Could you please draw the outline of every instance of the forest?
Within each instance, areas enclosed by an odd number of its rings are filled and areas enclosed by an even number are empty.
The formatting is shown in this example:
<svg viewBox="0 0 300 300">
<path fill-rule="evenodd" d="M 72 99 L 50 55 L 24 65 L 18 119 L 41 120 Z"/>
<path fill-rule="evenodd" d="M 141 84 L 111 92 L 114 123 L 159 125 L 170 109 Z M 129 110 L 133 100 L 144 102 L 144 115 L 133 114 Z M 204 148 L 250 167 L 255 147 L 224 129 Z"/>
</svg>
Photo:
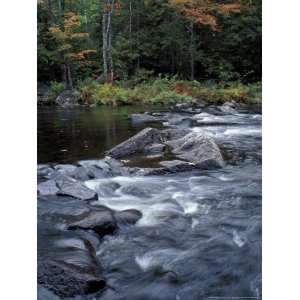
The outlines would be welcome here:
<svg viewBox="0 0 300 300">
<path fill-rule="evenodd" d="M 224 102 L 229 100 L 259 102 L 261 98 L 261 0 L 126 0 L 38 0 L 38 83 L 45 85 L 49 88 L 48 98 L 53 100 L 64 90 L 76 91 L 84 104 L 111 104 L 116 105 L 140 102 L 159 103 L 188 102 L 200 99 L 212 102 Z"/>
</svg>

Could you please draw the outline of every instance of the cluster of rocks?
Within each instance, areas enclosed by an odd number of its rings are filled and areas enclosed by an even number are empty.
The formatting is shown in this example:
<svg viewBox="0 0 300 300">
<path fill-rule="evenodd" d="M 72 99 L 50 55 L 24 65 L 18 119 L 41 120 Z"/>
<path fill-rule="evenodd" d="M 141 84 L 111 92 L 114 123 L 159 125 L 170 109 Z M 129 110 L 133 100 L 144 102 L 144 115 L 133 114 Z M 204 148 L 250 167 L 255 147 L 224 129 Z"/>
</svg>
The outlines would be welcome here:
<svg viewBox="0 0 300 300">
<path fill-rule="evenodd" d="M 194 168 L 204 169 L 219 168 L 223 167 L 225 164 L 220 150 L 218 146 L 212 138 L 203 134 L 197 134 L 187 129 L 169 129 L 161 130 L 149 127 L 144 129 L 133 137 L 118 145 L 106 153 L 110 156 L 117 159 L 127 158 L 133 155 L 142 155 L 146 156 L 155 154 L 161 156 L 160 168 L 148 168 L 145 170 L 135 170 L 139 174 L 162 174 L 166 173 L 190 170 Z M 176 158 L 173 160 L 167 160 L 164 158 L 171 155 Z"/>
<path fill-rule="evenodd" d="M 37 104 L 40 105 L 50 105 L 55 104 L 62 107 L 71 107 L 78 106 L 80 103 L 80 94 L 78 91 L 74 90 L 65 90 L 60 93 L 56 98 L 51 94 L 50 87 L 44 83 L 38 82 L 37 87 Z"/>
<path fill-rule="evenodd" d="M 80 295 L 85 295 L 101 291 L 106 287 L 106 281 L 103 277 L 101 263 L 96 255 L 96 251 L 103 237 L 116 232 L 120 226 L 134 224 L 142 217 L 142 213 L 134 209 L 115 211 L 98 203 L 97 198 L 97 193 L 84 184 L 84 180 L 124 175 L 127 170 L 119 162 L 110 158 L 102 160 L 88 161 L 82 161 L 75 165 L 38 165 L 38 240 L 38 299 L 58 299 Z"/>
<path fill-rule="evenodd" d="M 58 299 L 101 292 L 107 285 L 103 272 L 100 259 L 96 254 L 102 240 L 106 235 L 113 234 L 122 226 L 135 224 L 142 216 L 141 212 L 133 209 L 118 211 L 113 210 L 100 204 L 98 198 L 103 196 L 108 197 L 111 192 L 123 187 L 101 184 L 101 189 L 92 188 L 85 182 L 89 180 L 111 178 L 117 176 L 142 176 L 173 173 L 197 169 L 210 169 L 221 168 L 225 166 L 225 162 L 222 152 L 214 139 L 202 133 L 196 133 L 190 129 L 194 122 L 208 124 L 206 118 L 213 107 L 199 107 L 195 108 L 177 104 L 175 113 L 155 113 L 135 114 L 130 117 L 134 124 L 160 122 L 169 127 L 165 129 L 147 127 L 129 139 L 107 151 L 105 159 L 80 161 L 74 164 L 39 165 L 37 170 L 38 176 L 38 283 L 39 299 Z M 222 124 L 222 115 L 234 115 L 233 120 L 238 120 L 236 107 L 232 104 L 228 103 L 217 108 L 218 112 L 214 111 L 214 120 L 208 122 L 216 124 Z M 138 166 L 128 166 L 125 162 L 136 156 L 146 158 L 153 157 L 159 158 L 157 167 L 147 168 L 142 168 Z M 143 192 L 134 188 L 123 192 L 143 197 Z"/>
<path fill-rule="evenodd" d="M 149 127 L 144 129 L 133 137 L 108 151 L 108 157 L 100 160 L 80 161 L 75 164 L 42 165 L 38 165 L 38 229 L 39 233 L 38 254 L 38 271 L 39 299 L 46 299 L 52 292 L 57 297 L 71 297 L 75 295 L 83 295 L 100 291 L 106 286 L 106 282 L 102 275 L 101 264 L 96 254 L 96 250 L 101 240 L 105 235 L 114 233 L 121 226 L 135 223 L 142 217 L 142 213 L 134 209 L 119 211 L 115 211 L 98 203 L 98 197 L 118 187 L 103 187 L 100 191 L 90 189 L 85 181 L 119 176 L 144 175 L 162 174 L 189 170 L 193 168 L 219 168 L 224 166 L 224 161 L 217 145 L 210 137 L 196 134 L 187 129 L 167 129 L 161 130 Z M 150 168 L 128 167 L 120 161 L 133 155 L 148 155 L 151 154 L 160 155 L 162 159 L 158 168 Z M 173 160 L 167 160 L 163 158 L 171 152 L 177 158 Z"/>
</svg>

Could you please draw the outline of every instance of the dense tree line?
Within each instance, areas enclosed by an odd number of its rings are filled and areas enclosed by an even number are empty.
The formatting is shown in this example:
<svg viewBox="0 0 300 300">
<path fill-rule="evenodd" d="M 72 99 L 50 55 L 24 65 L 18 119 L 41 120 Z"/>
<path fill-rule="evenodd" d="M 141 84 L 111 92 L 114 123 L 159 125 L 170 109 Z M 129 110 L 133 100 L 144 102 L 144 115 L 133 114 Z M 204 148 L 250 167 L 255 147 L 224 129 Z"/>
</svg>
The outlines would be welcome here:
<svg viewBox="0 0 300 300">
<path fill-rule="evenodd" d="M 136 76 L 176 75 L 183 79 L 199 80 L 232 81 L 252 82 L 261 80 L 261 0 L 224 1 L 192 0 L 39 0 L 38 8 L 38 80 L 43 82 L 58 81 L 64 82 L 66 88 L 71 88 L 79 82 L 87 78 L 93 78 L 104 82 L 111 82 L 115 80 L 126 80 Z"/>
</svg>

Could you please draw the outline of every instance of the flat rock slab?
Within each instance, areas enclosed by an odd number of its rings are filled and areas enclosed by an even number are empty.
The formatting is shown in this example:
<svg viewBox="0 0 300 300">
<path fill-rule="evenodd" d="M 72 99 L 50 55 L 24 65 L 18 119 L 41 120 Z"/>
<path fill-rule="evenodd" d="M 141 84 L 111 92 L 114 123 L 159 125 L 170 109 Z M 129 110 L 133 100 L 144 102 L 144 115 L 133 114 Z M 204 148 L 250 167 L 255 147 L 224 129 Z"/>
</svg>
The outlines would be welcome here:
<svg viewBox="0 0 300 300">
<path fill-rule="evenodd" d="M 40 195 L 52 195 L 56 194 L 59 190 L 59 188 L 57 186 L 55 181 L 53 180 L 48 180 L 39 184 L 38 185 L 38 191 Z"/>
<path fill-rule="evenodd" d="M 142 114 L 131 114 L 130 118 L 133 125 L 137 125 L 141 124 L 157 122 L 162 122 L 167 120 L 167 116 L 164 114 L 157 114 L 153 113 L 152 115 L 148 113 L 144 113 Z"/>
<path fill-rule="evenodd" d="M 72 178 L 64 175 L 56 174 L 52 179 L 54 180 L 59 188 L 59 190 L 57 194 L 70 196 L 81 200 L 90 200 L 95 199 L 97 198 L 97 194 L 92 190 L 86 187 L 83 183 Z"/>
</svg>

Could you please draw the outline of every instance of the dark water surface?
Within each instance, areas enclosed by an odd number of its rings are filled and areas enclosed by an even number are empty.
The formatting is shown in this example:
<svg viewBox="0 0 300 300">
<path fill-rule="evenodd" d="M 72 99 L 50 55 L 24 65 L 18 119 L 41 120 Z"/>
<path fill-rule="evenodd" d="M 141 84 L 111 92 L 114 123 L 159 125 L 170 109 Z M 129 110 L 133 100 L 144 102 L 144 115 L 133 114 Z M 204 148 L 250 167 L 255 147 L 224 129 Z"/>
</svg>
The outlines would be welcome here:
<svg viewBox="0 0 300 300">
<path fill-rule="evenodd" d="M 256 114 L 239 114 L 220 117 L 202 113 L 202 121 L 191 129 L 198 134 L 205 133 L 211 135 L 222 148 L 235 157 L 235 164 L 228 163 L 224 169 L 205 171 L 201 170 L 162 176 L 122 176 L 89 180 L 83 183 L 97 192 L 99 203 L 115 210 L 136 209 L 142 212 L 143 216 L 136 225 L 121 227 L 117 234 L 105 236 L 97 250 L 97 256 L 102 264 L 106 280 L 113 289 L 108 289 L 98 295 L 80 299 L 115 300 L 166 300 L 261 299 L 261 116 Z M 113 110 L 107 108 L 66 110 L 49 108 L 39 109 L 38 122 L 39 162 L 66 162 L 84 159 L 100 158 L 105 150 L 131 136 L 141 128 L 131 127 L 126 115 L 131 111 L 140 111 L 140 108 L 125 108 Z M 107 194 L 107 186 L 116 187 Z M 204 125 L 209 124 L 220 122 L 218 126 Z"/>
<path fill-rule="evenodd" d="M 133 127 L 128 119 L 129 113 L 141 112 L 145 111 L 145 108 L 127 106 L 129 107 L 113 108 L 106 107 L 92 108 L 76 108 L 38 107 L 38 163 L 71 163 L 78 160 L 101 158 L 104 152 L 113 146 L 125 140 L 139 131 L 142 128 L 138 126 Z"/>
</svg>

